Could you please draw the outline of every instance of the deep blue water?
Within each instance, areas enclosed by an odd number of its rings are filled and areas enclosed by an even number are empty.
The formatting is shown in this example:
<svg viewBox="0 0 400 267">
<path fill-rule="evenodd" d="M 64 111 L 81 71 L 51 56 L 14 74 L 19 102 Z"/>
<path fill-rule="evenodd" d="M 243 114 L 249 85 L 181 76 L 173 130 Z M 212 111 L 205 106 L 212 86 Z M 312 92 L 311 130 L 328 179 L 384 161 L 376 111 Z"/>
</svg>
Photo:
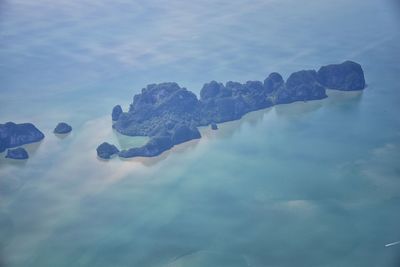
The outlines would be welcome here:
<svg viewBox="0 0 400 267">
<path fill-rule="evenodd" d="M 0 2 L 0 121 L 33 122 L 47 135 L 41 143 L 27 146 L 31 156 L 27 162 L 19 163 L 4 159 L 4 153 L 0 155 L 0 266 L 100 266 L 244 266 L 267 267 L 305 266 L 347 267 L 362 266 L 397 267 L 400 263 L 400 246 L 384 247 L 389 243 L 400 240 L 400 106 L 400 86 L 398 80 L 400 69 L 400 9 L 398 3 L 389 0 L 353 1 L 286 0 L 278 1 L 174 1 L 153 0 L 143 3 L 132 1 L 95 1 L 5 0 Z M 316 68 L 327 63 L 338 63 L 348 59 L 356 61 L 363 66 L 368 86 L 363 92 L 329 92 L 329 99 L 278 106 L 246 115 L 242 120 L 221 124 L 216 132 L 202 129 L 203 139 L 178 146 L 155 159 L 144 159 L 99 161 L 94 150 L 102 141 L 111 141 L 123 148 L 145 142 L 143 138 L 125 138 L 111 130 L 110 111 L 116 103 L 128 108 L 134 94 L 148 83 L 174 81 L 196 92 L 209 80 L 263 80 L 271 71 L 278 71 L 285 77 L 295 70 Z M 50 132 L 59 121 L 68 121 L 75 129 L 63 140 Z"/>
</svg>

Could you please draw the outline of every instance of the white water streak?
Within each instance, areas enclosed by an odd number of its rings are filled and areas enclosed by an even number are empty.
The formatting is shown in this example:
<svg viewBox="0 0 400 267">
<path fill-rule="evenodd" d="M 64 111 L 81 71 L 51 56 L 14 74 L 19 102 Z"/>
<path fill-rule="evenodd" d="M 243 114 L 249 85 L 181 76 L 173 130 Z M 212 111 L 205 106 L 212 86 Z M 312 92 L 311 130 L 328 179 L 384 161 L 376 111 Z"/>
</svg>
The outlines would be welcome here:
<svg viewBox="0 0 400 267">
<path fill-rule="evenodd" d="M 400 244 L 400 241 L 395 241 L 397 242 L 390 243 L 385 245 L 385 247 L 388 247 Z"/>
</svg>

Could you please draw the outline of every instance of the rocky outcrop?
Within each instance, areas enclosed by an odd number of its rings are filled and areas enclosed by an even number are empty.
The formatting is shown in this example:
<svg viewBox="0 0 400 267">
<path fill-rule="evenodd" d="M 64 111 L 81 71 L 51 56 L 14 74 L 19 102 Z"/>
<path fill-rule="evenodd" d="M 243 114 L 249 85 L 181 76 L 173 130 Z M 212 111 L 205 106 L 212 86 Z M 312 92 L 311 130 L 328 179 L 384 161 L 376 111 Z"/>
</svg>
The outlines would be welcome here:
<svg viewBox="0 0 400 267">
<path fill-rule="evenodd" d="M 136 148 L 132 148 L 128 150 L 122 150 L 119 154 L 119 156 L 123 158 L 142 157 L 152 157 L 160 155 L 163 152 L 173 147 L 173 144 L 170 136 L 158 136 L 150 139 L 148 143 L 141 147 Z"/>
<path fill-rule="evenodd" d="M 318 71 L 318 80 L 320 84 L 330 89 L 342 90 L 346 91 L 357 90 L 361 90 L 365 88 L 365 82 L 364 73 L 360 64 L 356 63 L 352 61 L 346 61 L 340 64 L 333 64 L 321 67 Z"/>
<path fill-rule="evenodd" d="M 178 123 L 191 125 L 192 121 L 199 119 L 199 102 L 195 94 L 189 91 L 185 88 L 181 88 L 177 83 L 162 83 L 160 84 L 152 84 L 142 89 L 142 93 L 135 96 L 128 112 L 123 112 L 113 126 L 117 131 L 123 134 L 133 136 L 148 136 L 158 128 L 168 122 L 173 124 Z M 198 122 L 193 123 L 198 124 Z"/>
<path fill-rule="evenodd" d="M 267 94 L 272 94 L 276 92 L 284 86 L 284 81 L 282 77 L 279 73 L 273 72 L 264 80 L 264 87 Z"/>
<path fill-rule="evenodd" d="M 241 96 L 222 97 L 218 97 L 207 99 L 209 100 L 200 101 L 200 117 L 196 120 L 199 122 L 198 125 L 207 125 L 214 121 L 220 123 L 239 119 L 246 113 L 249 108 Z"/>
<path fill-rule="evenodd" d="M 31 143 L 41 141 L 45 137 L 43 133 L 39 130 L 31 123 L 25 123 L 17 124 L 12 122 L 8 122 L 4 124 L 0 124 L 0 152 L 4 152 L 8 148 L 12 148 Z"/>
<path fill-rule="evenodd" d="M 292 73 L 285 82 L 280 74 L 275 72 L 270 74 L 264 81 L 248 81 L 244 83 L 230 81 L 225 84 L 215 81 L 204 84 L 200 92 L 200 99 L 193 93 L 173 82 L 168 83 L 152 84 L 142 89 L 141 93 L 134 96 L 132 104 L 127 112 L 123 112 L 119 105 L 114 107 L 112 115 L 116 120 L 113 126 L 120 133 L 132 136 L 147 136 L 151 137 L 150 141 L 144 146 L 119 152 L 119 157 L 133 157 L 140 156 L 147 157 L 156 156 L 176 145 L 200 137 L 197 127 L 211 125 L 212 129 L 217 129 L 216 123 L 240 119 L 246 113 L 280 104 L 291 103 L 297 101 L 304 101 L 322 99 L 327 97 L 326 88 L 345 90 L 356 90 L 364 88 L 365 84 L 363 71 L 357 63 L 347 61 L 341 64 L 329 65 L 321 68 L 318 73 L 314 70 L 304 70 Z"/>
<path fill-rule="evenodd" d="M 115 105 L 112 111 L 112 119 L 113 121 L 117 121 L 122 113 L 123 113 L 122 107 L 120 105 L 116 105 L 116 107 Z"/>
<path fill-rule="evenodd" d="M 117 147 L 106 142 L 105 142 L 100 145 L 96 149 L 98 157 L 102 158 L 103 159 L 110 159 L 111 157 L 112 156 L 119 153 L 119 151 Z"/>
<path fill-rule="evenodd" d="M 61 123 L 58 123 L 53 132 L 57 134 L 66 134 L 72 131 L 72 127 L 68 124 L 64 122 L 59 122 Z"/>
<path fill-rule="evenodd" d="M 127 150 L 124 150 L 119 153 L 119 156 L 124 158 L 137 157 L 151 157 L 159 155 L 165 151 L 170 149 L 175 145 L 179 144 L 195 139 L 201 138 L 201 135 L 197 127 L 191 127 L 187 125 L 183 124 L 177 124 L 173 126 L 169 125 L 158 128 L 158 130 L 144 146 Z"/>
<path fill-rule="evenodd" d="M 327 97 L 326 93 L 325 88 L 320 85 L 317 79 L 317 74 L 315 70 L 303 70 L 291 74 L 287 80 L 285 86 L 281 86 L 281 88 L 276 91 L 275 103 L 278 104 L 291 103 L 297 101 L 302 101 L 322 99 Z"/>
<path fill-rule="evenodd" d="M 212 81 L 209 83 L 204 84 L 201 90 L 200 95 L 200 100 L 202 101 L 206 101 L 209 99 L 217 97 L 228 97 L 232 96 L 232 91 L 228 89 L 221 83 L 219 83 L 215 81 Z"/>
<path fill-rule="evenodd" d="M 202 137 L 199 131 L 196 127 L 190 127 L 184 124 L 177 124 L 172 131 L 171 136 L 172 143 L 175 145 L 189 141 L 194 139 L 198 139 Z"/>
<path fill-rule="evenodd" d="M 24 148 L 20 147 L 18 148 L 12 149 L 8 149 L 7 151 L 6 158 L 21 160 L 28 159 L 29 157 L 28 153 L 27 152 Z"/>
</svg>

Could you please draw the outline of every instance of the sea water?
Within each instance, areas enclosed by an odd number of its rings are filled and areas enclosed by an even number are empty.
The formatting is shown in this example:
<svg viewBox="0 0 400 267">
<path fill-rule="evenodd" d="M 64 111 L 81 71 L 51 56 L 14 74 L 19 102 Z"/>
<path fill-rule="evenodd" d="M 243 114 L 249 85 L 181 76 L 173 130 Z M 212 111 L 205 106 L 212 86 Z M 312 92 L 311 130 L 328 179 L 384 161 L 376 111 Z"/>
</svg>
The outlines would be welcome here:
<svg viewBox="0 0 400 267">
<path fill-rule="evenodd" d="M 305 266 L 366 266 L 395 267 L 400 265 L 400 245 L 384 246 L 400 240 L 400 87 L 399 83 L 400 61 L 399 6 L 394 0 L 348 1 L 291 0 L 273 1 L 174 1 L 153 0 L 149 1 L 39 0 L 4 0 L 0 4 L 0 121 L 32 122 L 47 135 L 42 142 L 25 146 L 31 155 L 27 161 L 20 162 L 4 159 L 4 152 L 0 156 L 0 266 L 58 267 L 67 266 L 180 266 Z M 328 99 L 282 105 L 247 114 L 241 120 L 220 124 L 218 131 L 201 128 L 202 138 L 177 146 L 155 158 L 103 161 L 96 157 L 96 146 L 105 141 L 127 148 L 145 143 L 147 138 L 128 138 L 115 133 L 111 127 L 111 108 L 119 103 L 127 110 L 134 94 L 151 82 L 174 81 L 198 94 L 203 83 L 213 80 L 228 81 L 263 80 L 271 71 L 278 71 L 285 77 L 299 69 L 316 69 L 323 64 L 338 63 L 348 59 L 359 62 L 363 67 L 368 87 L 362 92 L 341 92 L 328 90 Z M 72 124 L 73 132 L 65 137 L 56 136 L 51 132 L 60 120 Z"/>
</svg>

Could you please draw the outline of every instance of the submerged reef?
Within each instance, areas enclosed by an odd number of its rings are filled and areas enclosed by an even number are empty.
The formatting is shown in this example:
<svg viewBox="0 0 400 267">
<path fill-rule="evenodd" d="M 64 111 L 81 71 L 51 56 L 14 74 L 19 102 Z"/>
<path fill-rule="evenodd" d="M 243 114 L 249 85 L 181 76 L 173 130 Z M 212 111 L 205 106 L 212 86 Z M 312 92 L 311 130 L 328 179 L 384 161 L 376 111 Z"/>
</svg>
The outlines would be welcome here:
<svg viewBox="0 0 400 267">
<path fill-rule="evenodd" d="M 365 83 L 363 70 L 359 64 L 351 61 L 346 61 L 340 64 L 334 64 L 321 67 L 318 71 L 312 70 L 303 70 L 292 73 L 285 82 L 280 74 L 275 72 L 270 74 L 264 81 L 248 81 L 244 83 L 229 81 L 224 84 L 214 81 L 204 84 L 200 92 L 200 99 L 192 92 L 174 82 L 151 84 L 142 89 L 141 93 L 134 96 L 132 104 L 127 112 L 123 112 L 121 106 L 115 106 L 112 112 L 113 128 L 122 134 L 132 136 L 150 136 L 149 142 L 143 146 L 120 151 L 118 155 L 125 158 L 130 157 L 151 157 L 156 156 L 178 144 L 202 137 L 197 127 L 211 125 L 212 129 L 217 129 L 216 123 L 220 123 L 239 119 L 246 113 L 280 104 L 285 104 L 300 101 L 319 100 L 327 97 L 326 89 L 347 90 L 360 90 L 365 88 Z"/>
<path fill-rule="evenodd" d="M 72 131 L 72 127 L 68 124 L 64 122 L 59 122 L 61 123 L 58 123 L 53 132 L 57 134 L 66 134 Z"/>
<path fill-rule="evenodd" d="M 12 122 L 8 122 L 4 124 L 0 124 L 0 152 L 4 152 L 8 148 L 12 148 L 31 143 L 41 141 L 45 137 L 43 133 L 39 130 L 31 123 L 25 123 L 17 124 Z"/>
</svg>

